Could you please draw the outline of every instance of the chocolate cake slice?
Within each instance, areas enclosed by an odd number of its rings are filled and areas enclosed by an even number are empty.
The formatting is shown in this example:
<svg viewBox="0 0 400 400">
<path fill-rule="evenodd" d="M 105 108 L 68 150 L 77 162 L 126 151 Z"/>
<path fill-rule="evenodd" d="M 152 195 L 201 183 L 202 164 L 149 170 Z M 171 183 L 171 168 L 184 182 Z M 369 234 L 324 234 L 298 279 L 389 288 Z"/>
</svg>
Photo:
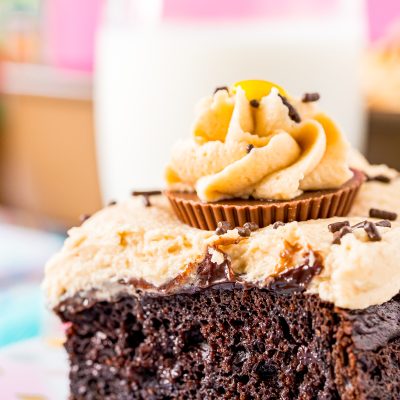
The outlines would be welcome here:
<svg viewBox="0 0 400 400">
<path fill-rule="evenodd" d="M 348 312 L 321 300 L 318 296 L 299 293 L 284 294 L 272 291 L 233 285 L 219 284 L 210 288 L 190 293 L 161 296 L 120 294 L 110 301 L 97 301 L 92 298 L 82 298 L 78 295 L 62 303 L 57 310 L 62 319 L 71 323 L 68 329 L 66 346 L 71 362 L 71 399 L 322 399 L 400 399 L 399 367 L 400 363 L 400 295 L 382 305 L 370 307 L 361 311 Z"/>
<path fill-rule="evenodd" d="M 217 233 L 190 227 L 179 221 L 164 196 L 154 196 L 145 205 L 138 197 L 109 207 L 92 216 L 80 227 L 72 229 L 63 249 L 47 265 L 44 287 L 50 305 L 66 324 L 66 348 L 70 361 L 70 399 L 400 399 L 400 284 L 399 251 L 400 227 L 399 223 L 357 217 L 278 224 L 257 230 L 254 226 L 237 229 L 222 223 Z"/>
</svg>

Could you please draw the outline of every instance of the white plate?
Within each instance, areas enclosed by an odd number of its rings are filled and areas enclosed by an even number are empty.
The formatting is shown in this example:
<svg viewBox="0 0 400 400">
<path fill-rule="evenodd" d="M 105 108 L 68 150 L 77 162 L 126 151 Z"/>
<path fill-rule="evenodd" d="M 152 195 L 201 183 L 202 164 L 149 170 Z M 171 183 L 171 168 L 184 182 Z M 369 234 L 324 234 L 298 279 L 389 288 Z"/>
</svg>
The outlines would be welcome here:
<svg viewBox="0 0 400 400">
<path fill-rule="evenodd" d="M 68 365 L 66 353 L 61 345 L 50 344 L 42 339 L 33 339 L 0 349 L 0 376 L 1 400 L 66 400 L 68 397 Z"/>
</svg>

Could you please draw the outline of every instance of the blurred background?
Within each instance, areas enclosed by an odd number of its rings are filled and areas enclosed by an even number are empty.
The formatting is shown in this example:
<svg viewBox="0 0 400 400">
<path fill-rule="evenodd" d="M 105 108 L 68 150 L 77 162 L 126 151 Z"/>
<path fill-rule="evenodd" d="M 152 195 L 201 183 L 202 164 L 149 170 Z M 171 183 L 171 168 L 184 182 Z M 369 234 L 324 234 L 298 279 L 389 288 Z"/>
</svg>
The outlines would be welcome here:
<svg viewBox="0 0 400 400">
<path fill-rule="evenodd" d="M 94 213 L 105 202 L 127 196 L 133 188 L 153 188 L 162 186 L 162 169 L 168 157 L 168 149 L 175 140 L 188 134 L 195 104 L 199 98 L 212 92 L 216 86 L 227 85 L 239 80 L 255 78 L 275 81 L 296 96 L 310 90 L 321 92 L 322 107 L 342 125 L 352 143 L 366 154 L 372 162 L 383 162 L 400 169 L 400 1 L 394 0 L 153 0 L 0 0 L 0 346 L 38 335 L 51 325 L 43 306 L 39 287 L 46 259 L 60 247 L 68 228 L 79 223 L 79 215 Z"/>
</svg>

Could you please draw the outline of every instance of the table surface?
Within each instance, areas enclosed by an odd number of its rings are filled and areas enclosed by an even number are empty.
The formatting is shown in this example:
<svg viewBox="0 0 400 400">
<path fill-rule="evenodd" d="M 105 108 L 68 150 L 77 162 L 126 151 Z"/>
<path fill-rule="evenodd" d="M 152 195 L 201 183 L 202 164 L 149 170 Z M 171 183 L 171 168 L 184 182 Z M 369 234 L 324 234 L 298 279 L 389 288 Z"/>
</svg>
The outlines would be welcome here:
<svg viewBox="0 0 400 400">
<path fill-rule="evenodd" d="M 1 400 L 66 400 L 68 397 L 68 365 L 66 353 L 61 345 L 52 344 L 42 339 L 34 339 L 25 341 L 0 349 L 0 378 Z"/>
</svg>

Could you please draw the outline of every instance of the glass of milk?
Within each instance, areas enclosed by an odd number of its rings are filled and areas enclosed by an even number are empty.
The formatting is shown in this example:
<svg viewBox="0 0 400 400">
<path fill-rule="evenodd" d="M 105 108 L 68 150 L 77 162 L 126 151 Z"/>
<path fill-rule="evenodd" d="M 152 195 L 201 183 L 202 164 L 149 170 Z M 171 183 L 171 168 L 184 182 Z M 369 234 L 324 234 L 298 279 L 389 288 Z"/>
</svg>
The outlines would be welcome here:
<svg viewBox="0 0 400 400">
<path fill-rule="evenodd" d="M 99 172 L 104 200 L 125 197 L 132 189 L 150 189 L 163 187 L 163 170 L 168 160 L 171 147 L 178 139 L 189 137 L 195 104 L 202 97 L 210 94 L 218 86 L 228 85 L 243 79 L 264 79 L 275 82 L 294 95 L 300 95 L 307 91 L 318 91 L 321 95 L 321 107 L 341 124 L 353 144 L 360 147 L 363 143 L 363 111 L 358 79 L 358 66 L 365 39 L 363 0 L 302 0 L 217 0 L 109 0 L 98 37 L 95 78 L 96 82 L 95 100 Z"/>
</svg>

